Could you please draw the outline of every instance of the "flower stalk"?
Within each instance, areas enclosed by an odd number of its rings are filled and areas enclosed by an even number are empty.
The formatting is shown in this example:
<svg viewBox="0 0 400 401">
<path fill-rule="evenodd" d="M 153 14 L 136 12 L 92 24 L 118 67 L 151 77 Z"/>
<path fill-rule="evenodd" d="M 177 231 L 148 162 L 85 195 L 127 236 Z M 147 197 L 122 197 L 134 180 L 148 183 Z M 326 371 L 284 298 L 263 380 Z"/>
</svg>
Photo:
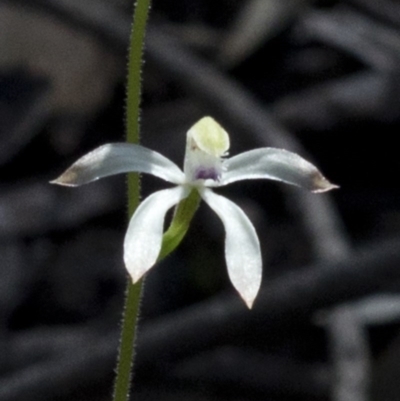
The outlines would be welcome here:
<svg viewBox="0 0 400 401">
<path fill-rule="evenodd" d="M 143 61 L 143 54 L 145 33 L 150 7 L 151 0 L 137 0 L 134 10 L 133 24 L 131 34 L 128 61 L 127 92 L 126 126 L 127 143 L 138 144 L 140 139 L 140 112 L 141 90 L 141 73 Z M 137 330 L 137 323 L 140 310 L 140 304 L 142 292 L 143 280 L 133 284 L 130 278 L 128 278 L 122 323 L 119 352 L 114 385 L 113 401 L 128 401 L 130 396 L 130 391 L 135 352 L 135 342 Z M 128 210 L 129 216 L 132 216 L 138 205 L 140 200 L 140 181 L 138 173 L 128 174 Z"/>
</svg>

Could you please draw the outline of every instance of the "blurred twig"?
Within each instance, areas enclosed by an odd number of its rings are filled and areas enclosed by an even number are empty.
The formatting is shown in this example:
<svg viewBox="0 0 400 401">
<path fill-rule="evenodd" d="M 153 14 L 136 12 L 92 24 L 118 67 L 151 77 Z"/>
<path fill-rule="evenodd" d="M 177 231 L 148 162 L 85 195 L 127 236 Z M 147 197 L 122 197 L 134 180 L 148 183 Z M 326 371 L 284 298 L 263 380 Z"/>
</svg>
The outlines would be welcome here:
<svg viewBox="0 0 400 401">
<path fill-rule="evenodd" d="M 332 129 L 349 121 L 368 121 L 373 120 L 387 122 L 399 118 L 400 114 L 395 100 L 399 89 L 400 59 L 400 35 L 398 31 L 368 17 L 361 15 L 348 7 L 340 7 L 331 12 L 311 11 L 305 15 L 298 25 L 296 36 L 303 41 L 307 38 L 311 40 L 316 40 L 349 54 L 359 61 L 365 64 L 365 68 L 349 76 L 342 77 L 330 82 L 326 82 L 287 96 L 276 101 L 274 111 L 281 120 L 298 129 L 308 129 L 321 130 Z"/>
<path fill-rule="evenodd" d="M 333 360 L 334 378 L 332 385 L 333 396 L 335 401 L 366 401 L 368 397 L 372 360 L 370 353 L 370 342 L 367 330 L 369 326 L 391 323 L 400 319 L 400 297 L 396 294 L 387 294 L 383 293 L 352 302 L 336 306 L 329 310 L 317 313 L 317 322 L 325 325 L 328 331 L 328 336 L 330 340 L 330 355 Z"/>
<path fill-rule="evenodd" d="M 303 18 L 299 24 L 299 35 L 304 39 L 304 34 L 311 38 L 320 40 L 327 44 L 334 46 L 354 56 L 368 66 L 379 71 L 388 72 L 398 69 L 400 58 L 400 34 L 395 30 L 381 24 L 346 7 L 342 7 L 330 12 L 314 11 L 310 12 Z"/>
<path fill-rule="evenodd" d="M 335 377 L 332 384 L 333 398 L 334 401 L 367 401 L 369 376 L 370 370 L 370 361 L 368 337 L 364 326 L 361 321 L 357 319 L 357 315 L 351 307 L 339 306 L 330 311 L 326 321 L 330 343 L 331 358 L 333 358 L 333 365 Z"/>
<path fill-rule="evenodd" d="M 283 97 L 276 101 L 273 107 L 273 113 L 290 127 L 295 127 L 299 130 L 313 130 L 317 131 L 332 130 L 336 128 L 355 121 L 369 121 L 373 120 L 387 122 L 399 117 L 399 111 L 397 106 L 393 101 L 395 95 L 398 91 L 399 86 L 396 74 L 379 74 L 375 72 L 365 71 L 359 73 L 315 86 Z"/>
<path fill-rule="evenodd" d="M 400 27 L 400 5 L 398 2 L 391 0 L 382 0 L 378 2 L 375 0 L 348 0 L 348 3 L 352 4 L 359 7 L 361 9 L 366 11 L 370 14 L 375 16 L 396 26 L 396 27 Z"/>
<path fill-rule="evenodd" d="M 238 17 L 226 35 L 220 46 L 220 52 L 218 56 L 219 63 L 223 66 L 230 68 L 241 62 L 266 40 L 277 33 L 304 8 L 310 0 L 287 0 L 283 2 L 279 0 L 249 0 L 243 3 L 242 8 L 240 9 Z"/>
</svg>

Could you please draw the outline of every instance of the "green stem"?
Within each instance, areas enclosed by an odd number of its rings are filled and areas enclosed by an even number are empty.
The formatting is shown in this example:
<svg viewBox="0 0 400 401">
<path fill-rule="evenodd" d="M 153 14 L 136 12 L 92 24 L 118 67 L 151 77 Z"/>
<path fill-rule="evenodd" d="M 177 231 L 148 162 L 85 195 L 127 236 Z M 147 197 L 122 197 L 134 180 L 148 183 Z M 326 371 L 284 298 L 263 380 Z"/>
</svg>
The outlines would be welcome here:
<svg viewBox="0 0 400 401">
<path fill-rule="evenodd" d="M 143 53 L 145 32 L 150 6 L 150 0 L 138 0 L 135 6 L 133 25 L 130 40 L 130 46 L 128 62 L 127 97 L 126 123 L 127 131 L 127 142 L 138 144 L 139 140 L 140 124 L 139 126 L 141 91 L 141 72 L 143 60 Z M 134 344 L 136 336 L 136 330 L 139 313 L 142 288 L 142 280 L 135 284 L 128 280 L 123 318 L 119 353 L 114 388 L 113 401 L 128 401 L 129 397 L 134 356 Z M 128 177 L 128 206 L 129 216 L 131 216 L 139 204 L 140 196 L 140 183 L 138 174 L 130 174 Z"/>
<path fill-rule="evenodd" d="M 127 286 L 123 316 L 122 328 L 120 341 L 119 356 L 116 372 L 116 377 L 114 387 L 113 401 L 128 401 L 130 392 L 131 380 L 135 349 L 134 348 L 134 344 L 136 336 L 137 321 L 139 313 L 142 288 L 142 279 L 134 285 L 129 281 Z"/>
<path fill-rule="evenodd" d="M 139 132 L 140 126 L 139 122 L 140 114 L 141 88 L 141 72 L 143 61 L 143 54 L 145 33 L 151 1 L 152 0 L 137 0 L 135 7 L 134 14 L 133 23 L 130 40 L 130 46 L 128 60 L 127 95 L 126 115 L 127 119 L 126 123 L 127 133 L 127 142 L 132 143 L 139 143 Z M 139 203 L 137 198 L 136 203 Z"/>
</svg>

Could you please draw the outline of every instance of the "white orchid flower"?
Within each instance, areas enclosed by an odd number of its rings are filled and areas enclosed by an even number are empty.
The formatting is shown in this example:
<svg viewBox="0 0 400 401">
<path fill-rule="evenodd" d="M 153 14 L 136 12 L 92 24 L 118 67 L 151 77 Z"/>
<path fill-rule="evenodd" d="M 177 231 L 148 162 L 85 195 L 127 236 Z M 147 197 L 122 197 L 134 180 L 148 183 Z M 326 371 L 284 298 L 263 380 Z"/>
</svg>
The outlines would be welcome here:
<svg viewBox="0 0 400 401">
<path fill-rule="evenodd" d="M 335 188 L 314 166 L 296 154 L 284 150 L 272 148 L 262 148 L 251 150 L 230 158 L 226 158 L 230 143 L 229 135 L 212 117 L 204 117 L 188 131 L 184 167 L 184 171 L 167 158 L 156 152 L 139 145 L 119 143 L 103 145 L 82 157 L 52 183 L 68 186 L 79 186 L 110 175 L 129 172 L 149 173 L 176 185 L 172 188 L 159 191 L 151 195 L 140 204 L 130 221 L 124 241 L 124 259 L 126 267 L 134 283 L 138 281 L 156 262 L 161 249 L 165 216 L 168 210 L 187 197 L 195 189 L 221 220 L 225 229 L 225 255 L 230 281 L 250 309 L 261 285 L 262 263 L 259 240 L 253 225 L 243 211 L 236 204 L 224 197 L 214 193 L 210 188 L 223 186 L 237 181 L 251 179 L 271 179 L 302 187 L 315 192 L 322 192 Z"/>
</svg>

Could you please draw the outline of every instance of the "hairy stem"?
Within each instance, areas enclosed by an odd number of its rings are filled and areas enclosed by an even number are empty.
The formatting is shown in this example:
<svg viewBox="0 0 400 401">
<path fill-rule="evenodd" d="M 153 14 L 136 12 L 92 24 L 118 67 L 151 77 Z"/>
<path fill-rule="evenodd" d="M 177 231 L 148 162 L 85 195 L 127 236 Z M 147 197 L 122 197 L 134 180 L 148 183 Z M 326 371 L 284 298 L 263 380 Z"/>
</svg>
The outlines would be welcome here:
<svg viewBox="0 0 400 401">
<path fill-rule="evenodd" d="M 143 60 L 143 53 L 145 32 L 150 6 L 150 0 L 137 0 L 135 7 L 133 23 L 131 34 L 128 66 L 126 123 L 127 131 L 127 142 L 136 144 L 139 143 L 141 86 L 141 72 Z M 142 291 L 142 280 L 135 284 L 128 280 L 123 318 L 119 352 L 114 389 L 113 401 L 128 401 L 130 392 L 131 380 L 135 349 L 134 346 L 136 335 L 137 321 L 139 313 L 141 295 Z M 129 216 L 132 215 L 139 203 L 140 197 L 140 183 L 138 174 L 130 174 L 128 177 L 128 204 Z"/>
</svg>

